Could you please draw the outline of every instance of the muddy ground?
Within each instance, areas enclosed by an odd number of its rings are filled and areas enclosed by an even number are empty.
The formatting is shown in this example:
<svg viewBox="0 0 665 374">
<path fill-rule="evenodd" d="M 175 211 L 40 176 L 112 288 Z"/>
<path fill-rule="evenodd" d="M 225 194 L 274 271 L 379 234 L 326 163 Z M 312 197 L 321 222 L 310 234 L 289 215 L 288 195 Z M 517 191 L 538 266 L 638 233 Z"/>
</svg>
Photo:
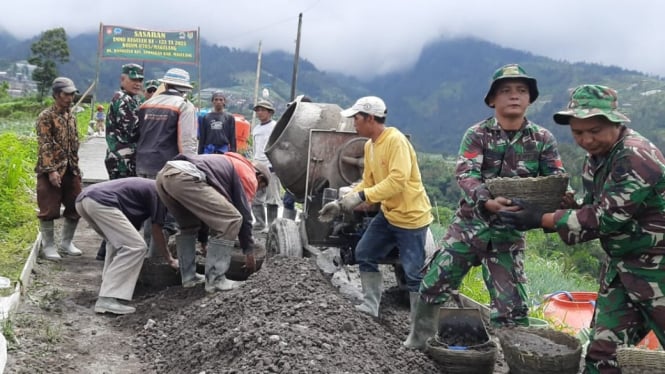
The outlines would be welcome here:
<svg viewBox="0 0 665 374">
<path fill-rule="evenodd" d="M 424 353 L 404 349 L 401 344 L 408 334 L 408 306 L 395 290 L 387 290 L 382 300 L 380 319 L 375 319 L 355 311 L 353 292 L 340 293 L 331 280 L 331 275 L 323 273 L 311 258 L 267 258 L 262 269 L 251 277 L 237 290 L 209 295 L 202 288 L 184 289 L 179 286 L 157 289 L 138 285 L 132 304 L 137 310 L 135 314 L 123 316 L 100 315 L 93 312 L 99 286 L 102 262 L 94 259 L 100 239 L 82 220 L 74 241 L 84 252 L 84 256 L 55 263 L 39 260 L 34 269 L 32 283 L 12 321 L 15 339 L 9 342 L 8 362 L 5 373 L 329 373 L 432 373 L 447 372 L 446 368 Z M 507 373 L 508 369 L 499 350 L 494 373 Z M 337 273 L 334 277 L 353 278 L 355 269 L 351 268 L 349 274 Z M 387 289 L 391 281 L 387 276 Z"/>
</svg>

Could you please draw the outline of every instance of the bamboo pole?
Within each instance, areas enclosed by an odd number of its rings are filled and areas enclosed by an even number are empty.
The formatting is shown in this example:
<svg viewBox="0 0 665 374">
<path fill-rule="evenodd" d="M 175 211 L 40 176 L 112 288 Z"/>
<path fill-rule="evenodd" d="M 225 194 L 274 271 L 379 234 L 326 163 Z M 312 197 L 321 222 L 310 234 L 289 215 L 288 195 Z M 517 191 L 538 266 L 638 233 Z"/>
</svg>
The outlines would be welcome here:
<svg viewBox="0 0 665 374">
<path fill-rule="evenodd" d="M 252 106 L 252 116 L 251 123 L 252 129 L 253 129 L 256 123 L 256 114 L 253 110 L 253 105 L 257 104 L 258 98 L 258 94 L 260 78 L 261 66 L 261 41 L 259 41 L 258 50 L 257 64 L 256 77 L 254 93 L 254 100 Z"/>
<path fill-rule="evenodd" d="M 82 101 L 85 97 L 92 89 L 96 84 L 97 83 L 93 81 L 91 85 L 89 87 L 82 95 L 77 102 L 73 107 L 74 108 L 78 106 Z M 90 107 L 94 107 L 94 102 L 92 102 Z"/>
<path fill-rule="evenodd" d="M 302 17 L 302 13 L 300 13 L 299 16 L 298 29 L 297 33 L 296 46 L 295 52 L 293 69 L 291 87 L 290 99 L 291 103 L 295 98 L 296 91 L 298 70 L 299 60 L 299 55 L 301 35 Z"/>
</svg>

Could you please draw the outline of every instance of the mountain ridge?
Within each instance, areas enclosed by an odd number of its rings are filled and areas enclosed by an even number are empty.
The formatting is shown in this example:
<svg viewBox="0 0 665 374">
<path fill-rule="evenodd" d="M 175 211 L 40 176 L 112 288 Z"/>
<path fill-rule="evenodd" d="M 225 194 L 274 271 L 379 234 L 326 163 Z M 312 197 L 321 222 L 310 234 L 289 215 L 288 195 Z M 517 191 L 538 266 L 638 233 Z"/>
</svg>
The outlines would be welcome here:
<svg viewBox="0 0 665 374">
<path fill-rule="evenodd" d="M 426 44 L 414 65 L 409 68 L 361 81 L 350 75 L 318 70 L 313 63 L 302 57 L 299 61 L 296 94 L 306 94 L 315 101 L 334 103 L 344 107 L 352 104 L 359 96 L 372 95 L 383 97 L 388 107 L 388 121 L 411 135 L 411 139 L 419 151 L 448 154 L 456 153 L 463 133 L 469 126 L 492 115 L 492 110 L 484 105 L 483 100 L 494 70 L 507 63 L 520 63 L 538 82 L 540 97 L 529 109 L 528 118 L 551 130 L 561 143 L 572 143 L 568 128 L 554 124 L 551 115 L 567 105 L 569 89 L 582 83 L 595 83 L 607 85 L 619 90 L 623 110 L 643 121 L 636 126 L 659 145 L 665 145 L 665 136 L 660 129 L 660 118 L 665 117 L 665 81 L 661 78 L 614 66 L 559 61 L 527 52 L 501 46 L 476 38 L 442 38 Z M 258 53 L 234 49 L 202 40 L 200 56 L 201 85 L 203 89 L 217 88 L 241 96 L 229 109 L 251 116 L 252 97 L 246 92 L 253 92 Z M 269 88 L 271 100 L 275 102 L 279 116 L 289 99 L 293 69 L 294 54 L 282 51 L 262 54 L 261 88 Z M 95 80 L 97 61 L 97 34 L 90 33 L 69 37 L 70 61 L 58 67 L 60 75 L 71 76 L 84 90 Z M 103 60 L 99 65 L 99 84 L 95 92 L 100 101 L 110 98 L 118 86 L 120 66 L 131 61 Z M 12 61 L 27 59 L 30 53 L 30 45 L 38 39 L 19 40 L 0 30 L 0 62 L 6 64 Z M 159 79 L 169 67 L 184 67 L 196 81 L 199 66 L 147 61 L 132 61 L 145 64 L 145 79 Z M 656 92 L 646 97 L 643 92 Z M 343 58 L 359 58 L 354 55 Z"/>
</svg>

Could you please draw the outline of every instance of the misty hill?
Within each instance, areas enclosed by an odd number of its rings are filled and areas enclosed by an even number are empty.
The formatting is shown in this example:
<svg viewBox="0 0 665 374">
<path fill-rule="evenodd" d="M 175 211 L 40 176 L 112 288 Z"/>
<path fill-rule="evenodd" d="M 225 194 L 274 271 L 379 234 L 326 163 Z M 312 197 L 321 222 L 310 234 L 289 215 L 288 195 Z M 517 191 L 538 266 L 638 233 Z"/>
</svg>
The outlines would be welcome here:
<svg viewBox="0 0 665 374">
<path fill-rule="evenodd" d="M 529 111 L 529 118 L 553 131 L 560 143 L 572 143 L 568 128 L 553 124 L 552 114 L 566 105 L 570 88 L 583 83 L 596 83 L 608 85 L 619 90 L 622 108 L 634 121 L 631 125 L 649 137 L 660 146 L 665 146 L 665 131 L 661 125 L 665 112 L 665 80 L 613 66 L 558 61 L 476 39 L 442 39 L 426 46 L 415 65 L 405 70 L 377 77 L 369 81 L 360 81 L 350 76 L 321 71 L 305 58 L 300 60 L 296 94 L 306 94 L 318 102 L 335 103 L 343 107 L 350 105 L 357 97 L 370 94 L 383 97 L 389 109 L 388 122 L 408 132 L 419 151 L 448 154 L 456 154 L 463 131 L 471 125 L 491 115 L 492 111 L 483 102 L 493 70 L 507 63 L 519 63 L 538 80 L 540 95 Z M 201 41 L 201 88 L 221 88 L 232 96 L 230 110 L 250 114 L 255 81 L 257 54 L 212 44 Z M 277 103 L 278 115 L 290 96 L 294 55 L 286 52 L 274 52 L 262 55 L 261 87 L 269 88 L 271 100 Z M 59 67 L 60 74 L 73 77 L 82 91 L 94 81 L 97 63 L 97 34 L 84 34 L 69 39 L 70 62 Z M 20 41 L 0 31 L 0 69 L 8 62 L 25 59 L 30 55 L 30 46 L 36 39 Z M 97 95 L 100 99 L 109 98 L 118 87 L 120 66 L 128 61 L 105 60 L 100 63 L 100 73 Z M 147 61 L 134 61 L 145 65 L 146 80 L 160 78 L 172 64 Z M 198 67 L 193 65 L 178 65 L 189 71 L 193 80 L 197 80 Z"/>
</svg>

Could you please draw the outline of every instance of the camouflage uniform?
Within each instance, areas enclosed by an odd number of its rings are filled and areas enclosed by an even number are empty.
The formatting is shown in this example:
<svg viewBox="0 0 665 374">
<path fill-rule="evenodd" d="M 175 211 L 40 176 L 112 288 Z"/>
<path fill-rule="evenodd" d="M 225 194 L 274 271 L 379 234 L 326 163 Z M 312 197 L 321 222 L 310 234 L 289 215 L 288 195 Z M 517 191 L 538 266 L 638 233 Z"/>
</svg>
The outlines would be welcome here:
<svg viewBox="0 0 665 374">
<path fill-rule="evenodd" d="M 551 132 L 525 119 L 520 130 L 508 132 L 502 129 L 496 117 L 491 117 L 469 128 L 462 139 L 456 167 L 456 177 L 463 194 L 454 218 L 441 242 L 442 246 L 430 262 L 420 287 L 421 298 L 428 304 L 446 303 L 451 294 L 456 294 L 464 277 L 473 266 L 482 266 L 483 277 L 491 298 L 491 321 L 493 325 L 517 324 L 528 325 L 525 283 L 524 260 L 525 239 L 523 233 L 506 227 L 501 223 L 499 216 L 483 209 L 485 202 L 493 198 L 483 181 L 497 177 L 531 177 L 565 173 L 558 150 L 556 141 Z M 538 95 L 536 80 L 528 76 L 519 65 L 511 64 L 498 69 L 493 76 L 493 80 L 484 102 L 491 107 L 490 100 L 502 79 L 518 79 L 525 82 L 529 89 L 529 102 L 533 103 Z"/>
<path fill-rule="evenodd" d="M 524 266 L 524 233 L 502 226 L 497 215 L 491 214 L 479 208 L 479 202 L 484 202 L 492 198 L 484 183 L 486 179 L 497 177 L 529 177 L 564 173 L 556 141 L 549 131 L 527 120 L 522 128 L 510 139 L 508 135 L 499 125 L 496 119 L 492 117 L 467 129 L 462 141 L 456 168 L 456 176 L 463 195 L 453 220 L 442 242 L 443 250 L 439 250 L 431 262 L 421 285 L 420 291 L 424 300 L 430 303 L 441 303 L 447 301 L 451 292 L 457 292 L 462 280 L 472 266 L 482 265 L 484 280 L 491 296 L 491 321 L 500 324 L 513 322 L 526 324 L 527 313 Z"/>
<path fill-rule="evenodd" d="M 138 140 L 138 109 L 141 103 L 141 99 L 140 95 L 131 95 L 122 88 L 115 93 L 110 103 L 106 120 L 106 134 L 107 150 L 105 160 L 105 165 L 110 179 L 114 179 L 126 177 L 136 176 L 136 144 Z M 139 65 L 133 64 L 128 64 L 123 66 L 122 74 L 128 74 L 130 79 L 143 79 L 143 70 Z"/>
<path fill-rule="evenodd" d="M 60 201 L 65 206 L 64 217 L 76 220 L 80 217 L 75 209 L 74 202 L 81 189 L 81 175 L 79 167 L 79 158 L 78 153 L 79 143 L 76 116 L 68 109 L 61 109 L 54 105 L 41 112 L 36 122 L 36 130 L 39 149 L 37 164 L 35 170 L 37 174 L 37 197 L 39 208 L 38 218 L 42 220 L 52 220 L 60 217 Z M 62 184 L 61 188 L 51 187 L 48 174 L 56 170 L 62 178 Z"/>
<path fill-rule="evenodd" d="M 661 346 L 665 346 L 665 232 L 665 158 L 656 146 L 636 132 L 622 125 L 619 139 L 607 155 L 586 158 L 583 168 L 582 177 L 585 194 L 581 208 L 574 210 L 558 210 L 553 214 L 557 232 L 566 243 L 573 244 L 598 239 L 609 257 L 602 267 L 594 321 L 594 329 L 586 358 L 586 373 L 620 373 L 616 360 L 616 350 L 618 345 L 633 345 L 642 340 L 652 328 L 658 336 Z M 616 92 L 606 87 L 585 85 L 580 87 L 573 92 L 569 109 L 555 114 L 555 122 L 568 125 L 569 117 L 586 118 L 596 115 L 603 115 L 613 122 L 629 122 L 628 118 L 616 111 L 617 103 Z"/>
</svg>

